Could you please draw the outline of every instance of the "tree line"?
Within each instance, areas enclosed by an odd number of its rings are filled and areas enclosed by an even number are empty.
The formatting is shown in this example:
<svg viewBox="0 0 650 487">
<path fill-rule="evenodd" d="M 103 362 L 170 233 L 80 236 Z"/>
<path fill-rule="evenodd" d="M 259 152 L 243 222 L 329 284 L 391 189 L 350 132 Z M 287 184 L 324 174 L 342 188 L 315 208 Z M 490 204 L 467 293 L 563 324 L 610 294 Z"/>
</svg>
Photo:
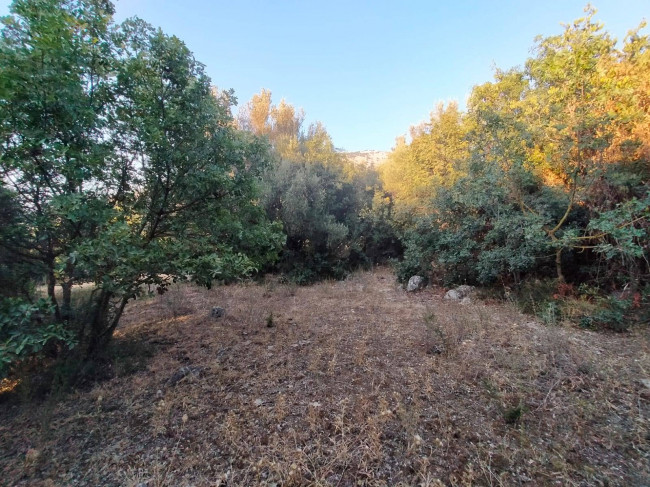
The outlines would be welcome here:
<svg viewBox="0 0 650 487">
<path fill-rule="evenodd" d="M 585 16 L 566 26 L 560 35 L 537 39 L 532 55 L 523 67 L 496 71 L 494 80 L 473 88 L 465 112 L 454 103 L 437 106 L 429 121 L 411 129 L 409 144 L 400 139 L 382 171 L 384 189 L 395 199 L 397 222 L 403 228 L 404 258 L 397 268 L 402 280 L 419 273 L 436 282 L 496 285 L 511 289 L 528 289 L 541 279 L 554 279 L 541 304 L 544 309 L 561 312 L 562 302 L 547 301 L 549 296 L 575 297 L 570 304 L 585 308 L 579 314 L 584 325 L 606 320 L 618 327 L 626 327 L 631 317 L 624 312 L 641 308 L 648 295 L 648 234 L 650 210 L 648 179 L 650 168 L 650 42 L 641 32 L 646 22 L 629 32 L 621 45 L 594 19 L 595 9 L 587 7 Z"/>
</svg>

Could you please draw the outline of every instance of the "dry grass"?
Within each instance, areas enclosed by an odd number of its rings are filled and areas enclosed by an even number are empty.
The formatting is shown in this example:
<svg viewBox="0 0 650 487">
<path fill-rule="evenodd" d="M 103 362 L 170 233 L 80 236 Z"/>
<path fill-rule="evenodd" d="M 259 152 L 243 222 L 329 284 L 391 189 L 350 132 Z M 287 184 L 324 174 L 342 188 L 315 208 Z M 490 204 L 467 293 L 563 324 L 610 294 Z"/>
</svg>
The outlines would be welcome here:
<svg viewBox="0 0 650 487">
<path fill-rule="evenodd" d="M 650 485 L 649 390 L 639 381 L 650 377 L 650 335 L 647 328 L 628 334 L 608 335 L 562 327 L 543 327 L 506 305 L 478 303 L 465 305 L 444 301 L 436 288 L 410 296 L 398 288 L 387 269 L 355 275 L 343 282 L 328 282 L 302 289 L 269 281 L 265 284 L 232 286 L 207 291 L 187 286 L 175 288 L 168 295 L 131 305 L 116 340 L 135 340 L 160 348 L 143 369 L 97 385 L 92 391 L 74 393 L 59 402 L 18 406 L 0 404 L 0 461 L 3 481 L 10 485 L 238 486 L 263 485 L 400 486 L 475 485 Z M 210 319 L 211 306 L 225 306 L 226 318 Z M 186 374 L 169 381 L 184 366 Z"/>
</svg>

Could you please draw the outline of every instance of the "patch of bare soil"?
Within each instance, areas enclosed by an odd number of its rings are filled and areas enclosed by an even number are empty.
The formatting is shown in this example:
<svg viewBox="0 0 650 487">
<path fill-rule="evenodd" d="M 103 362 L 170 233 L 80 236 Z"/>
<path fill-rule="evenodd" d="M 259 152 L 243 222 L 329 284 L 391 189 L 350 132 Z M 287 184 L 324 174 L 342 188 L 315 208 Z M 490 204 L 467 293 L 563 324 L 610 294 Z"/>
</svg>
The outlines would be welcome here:
<svg viewBox="0 0 650 487">
<path fill-rule="evenodd" d="M 347 280 L 301 288 L 275 283 L 230 286 L 207 291 L 185 285 L 149 301 L 133 302 L 115 340 L 137 340 L 158 350 L 139 371 L 121 374 L 89 391 L 70 394 L 60 401 L 20 406 L 0 405 L 0 482 L 10 485 L 205 486 L 297 485 L 366 486 L 501 485 L 650 485 L 650 440 L 649 425 L 650 333 L 646 327 L 627 334 L 603 334 L 566 327 L 543 327 L 507 304 L 474 302 L 466 305 L 443 300 L 440 288 L 409 295 L 399 288 L 387 269 L 353 275 Z M 212 306 L 224 306 L 226 317 L 210 318 Z"/>
</svg>

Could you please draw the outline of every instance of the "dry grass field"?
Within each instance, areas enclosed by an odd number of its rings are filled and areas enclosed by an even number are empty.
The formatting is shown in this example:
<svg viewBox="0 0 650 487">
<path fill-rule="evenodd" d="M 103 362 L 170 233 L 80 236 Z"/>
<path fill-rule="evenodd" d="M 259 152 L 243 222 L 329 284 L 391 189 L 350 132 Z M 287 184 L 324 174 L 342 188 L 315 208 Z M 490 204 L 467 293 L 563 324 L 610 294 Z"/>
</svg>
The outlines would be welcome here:
<svg viewBox="0 0 650 487">
<path fill-rule="evenodd" d="M 643 327 L 626 334 L 597 333 L 566 326 L 542 326 L 507 304 L 475 301 L 466 305 L 441 299 L 445 291 L 433 288 L 411 295 L 400 289 L 387 268 L 352 275 L 348 280 L 298 288 L 271 280 L 265 283 L 222 287 L 209 291 L 189 286 L 173 288 L 167 295 L 132 303 L 116 336 L 116 349 L 125 351 L 115 360 L 111 379 L 59 398 L 24 404 L 0 396 L 0 484 L 25 486 L 332 486 L 508 486 L 513 485 L 650 486 L 650 331 Z M 226 317 L 216 319 L 209 317 L 212 306 L 226 307 Z"/>
</svg>

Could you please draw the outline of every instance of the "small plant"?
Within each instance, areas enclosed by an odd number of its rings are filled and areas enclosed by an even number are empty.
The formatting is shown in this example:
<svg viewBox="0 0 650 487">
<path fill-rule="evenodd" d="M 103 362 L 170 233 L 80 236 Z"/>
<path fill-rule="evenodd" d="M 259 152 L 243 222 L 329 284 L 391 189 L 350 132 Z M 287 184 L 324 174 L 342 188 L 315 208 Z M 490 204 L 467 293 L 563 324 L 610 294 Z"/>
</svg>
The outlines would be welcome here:
<svg viewBox="0 0 650 487">
<path fill-rule="evenodd" d="M 624 300 L 611 297 L 601 298 L 598 303 L 600 305 L 598 310 L 592 314 L 581 318 L 580 325 L 584 327 L 592 327 L 596 326 L 608 328 L 619 332 L 626 331 L 629 327 L 631 320 L 627 315 L 633 305 L 633 300 Z"/>
<path fill-rule="evenodd" d="M 194 310 L 188 300 L 188 297 L 185 288 L 178 284 L 169 289 L 162 291 L 162 301 L 171 316 L 175 319 L 181 316 L 191 314 Z"/>
<path fill-rule="evenodd" d="M 558 324 L 561 320 L 561 311 L 560 307 L 558 303 L 553 301 L 545 303 L 540 312 L 539 316 L 545 324 L 550 325 L 554 325 Z"/>
<path fill-rule="evenodd" d="M 448 347 L 450 343 L 450 339 L 445 331 L 437 321 L 437 317 L 432 311 L 428 311 L 423 317 L 427 331 L 427 338 L 429 341 L 427 348 L 427 353 L 432 354 L 440 354 L 448 352 Z"/>
<path fill-rule="evenodd" d="M 514 425 L 520 422 L 521 419 L 526 410 L 526 409 L 521 402 L 517 406 L 506 408 L 503 412 L 503 416 L 506 424 L 510 425 Z"/>
</svg>

